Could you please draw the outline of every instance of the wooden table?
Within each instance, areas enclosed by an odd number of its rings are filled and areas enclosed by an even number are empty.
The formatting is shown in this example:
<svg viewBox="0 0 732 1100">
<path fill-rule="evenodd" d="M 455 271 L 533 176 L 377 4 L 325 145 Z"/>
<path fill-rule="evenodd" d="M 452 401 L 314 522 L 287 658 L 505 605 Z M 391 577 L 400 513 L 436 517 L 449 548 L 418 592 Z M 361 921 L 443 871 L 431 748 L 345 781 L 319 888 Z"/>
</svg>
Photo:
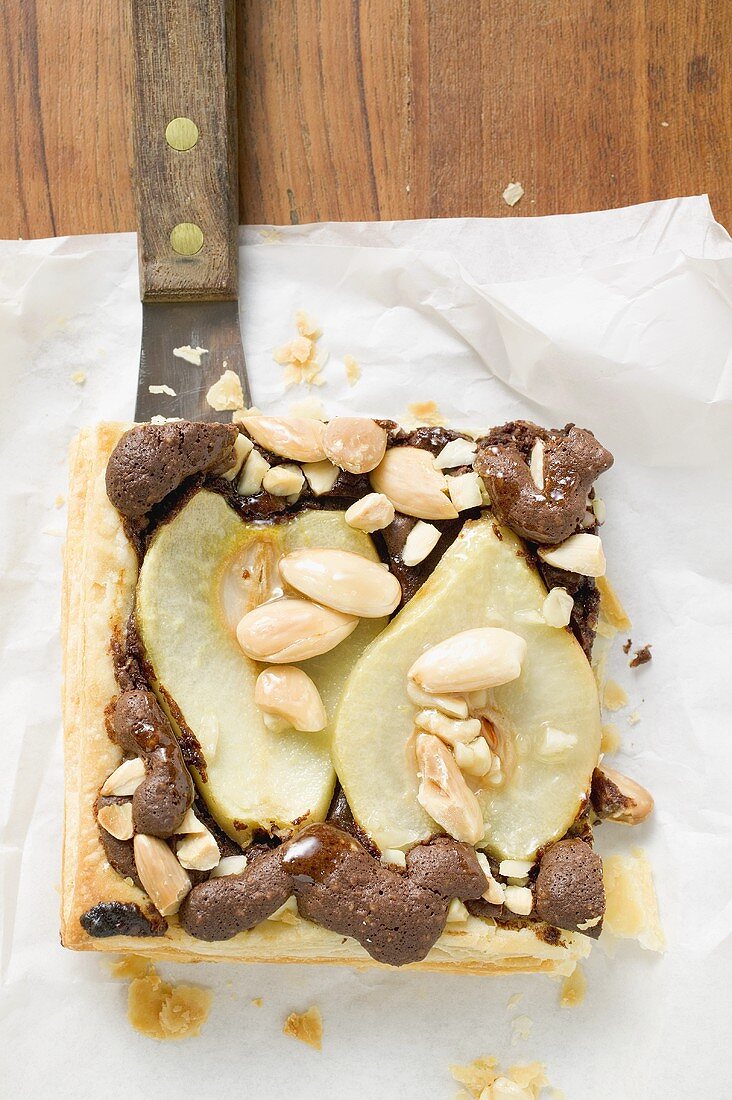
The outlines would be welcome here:
<svg viewBox="0 0 732 1100">
<path fill-rule="evenodd" d="M 516 216 L 578 211 L 708 191 L 718 219 L 731 225 L 730 153 L 732 149 L 732 3 L 728 0 L 406 0 L 239 0 L 241 222 L 274 223 L 338 219 L 386 219 L 465 215 Z M 0 237 L 29 237 L 132 229 L 134 223 L 129 132 L 130 72 L 125 0 L 5 0 L 0 9 L 0 100 L 6 132 L 5 153 L 0 160 Z M 500 197 L 509 181 L 521 181 L 526 195 L 511 209 Z"/>
</svg>

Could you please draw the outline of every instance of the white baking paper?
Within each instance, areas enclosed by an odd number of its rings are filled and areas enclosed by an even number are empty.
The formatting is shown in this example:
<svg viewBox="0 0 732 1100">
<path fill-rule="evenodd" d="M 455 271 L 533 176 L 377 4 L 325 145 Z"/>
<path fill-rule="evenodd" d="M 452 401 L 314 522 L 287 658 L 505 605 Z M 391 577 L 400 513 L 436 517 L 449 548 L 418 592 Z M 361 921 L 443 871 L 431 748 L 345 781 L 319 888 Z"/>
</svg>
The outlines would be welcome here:
<svg viewBox="0 0 732 1100">
<path fill-rule="evenodd" d="M 284 390 L 272 350 L 294 335 L 293 313 L 305 308 L 323 327 L 326 385 L 311 392 L 332 412 L 404 416 L 410 402 L 433 400 L 452 424 L 478 427 L 525 415 L 552 426 L 572 420 L 589 427 L 616 453 L 616 465 L 600 484 L 609 519 L 603 533 L 612 578 L 633 618 L 633 645 L 653 644 L 653 663 L 632 672 L 620 652 L 613 667 L 631 702 L 615 717 L 624 737 L 617 763 L 656 794 L 656 814 L 635 831 L 609 825 L 597 832 L 600 851 L 645 846 L 655 869 L 668 953 L 659 958 L 630 943 L 592 950 L 586 1001 L 575 1009 L 560 1008 L 558 983 L 542 977 L 495 979 L 405 972 L 296 967 L 162 966 L 163 974 L 213 987 L 214 1007 L 201 1038 L 160 1044 L 133 1032 L 126 1019 L 126 985 L 111 979 L 106 959 L 62 951 L 57 940 L 63 766 L 59 706 L 59 589 L 65 508 L 67 444 L 80 426 L 102 419 L 130 419 L 134 408 L 140 329 L 135 243 L 131 235 L 4 243 L 0 247 L 0 556 L 2 887 L 0 1092 L 6 1096 L 105 1097 L 387 1098 L 441 1100 L 457 1092 L 447 1066 L 493 1052 L 506 1065 L 538 1059 L 569 1100 L 657 1100 L 731 1096 L 728 1047 L 732 1010 L 732 777 L 731 676 L 732 244 L 701 196 L 600 213 L 546 218 L 248 228 L 241 235 L 242 323 L 254 401 L 269 410 L 285 410 L 305 392 Z M 326 1026 L 322 1054 L 281 1035 L 285 1015 L 318 1004 Z M 512 1043 L 511 1018 L 520 1014 L 534 1021 L 529 1037 Z M 342 362 L 350 354 L 361 364 L 362 378 L 351 388 Z M 506 1005 L 515 992 L 524 995 L 517 1009 Z"/>
</svg>

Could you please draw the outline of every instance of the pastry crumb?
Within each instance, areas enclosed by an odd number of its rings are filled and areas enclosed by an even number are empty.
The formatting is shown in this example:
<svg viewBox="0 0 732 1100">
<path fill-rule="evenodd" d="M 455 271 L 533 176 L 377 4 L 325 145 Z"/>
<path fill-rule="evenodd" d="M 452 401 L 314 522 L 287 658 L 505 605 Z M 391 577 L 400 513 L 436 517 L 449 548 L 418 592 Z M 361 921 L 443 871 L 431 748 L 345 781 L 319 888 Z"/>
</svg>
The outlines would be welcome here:
<svg viewBox="0 0 732 1100">
<path fill-rule="evenodd" d="M 323 332 L 314 320 L 303 310 L 298 310 L 295 315 L 295 323 L 298 334 L 295 338 L 274 350 L 273 355 L 275 362 L 284 367 L 284 378 L 285 390 L 295 385 L 321 386 L 326 382 L 322 372 L 327 360 L 327 353 L 321 352 L 317 347 L 317 343 Z"/>
<path fill-rule="evenodd" d="M 289 412 L 294 416 L 316 419 L 325 422 L 328 418 L 324 407 L 321 401 L 313 396 L 309 396 L 299 401 L 289 404 Z"/>
<path fill-rule="evenodd" d="M 601 741 L 600 750 L 602 754 L 605 754 L 617 752 L 621 743 L 621 738 L 619 728 L 613 723 L 605 723 L 601 729 Z"/>
<path fill-rule="evenodd" d="M 524 1015 L 515 1017 L 511 1022 L 511 1046 L 516 1046 L 520 1041 L 524 1041 L 528 1039 L 531 1033 L 533 1026 L 533 1022 L 530 1017 Z"/>
<path fill-rule="evenodd" d="M 507 1010 L 511 1010 L 517 1007 L 521 1001 L 523 997 L 523 993 L 516 993 L 510 997 L 507 1003 Z"/>
<path fill-rule="evenodd" d="M 189 345 L 185 345 L 173 349 L 173 355 L 184 360 L 193 365 L 200 367 L 202 364 L 202 356 L 209 353 L 208 349 L 203 348 L 198 346 L 194 348 Z"/>
<path fill-rule="evenodd" d="M 237 373 L 231 370 L 225 370 L 220 377 L 209 389 L 206 395 L 206 402 L 216 411 L 235 411 L 243 408 L 244 402 L 241 381 Z"/>
<path fill-rule="evenodd" d="M 128 1018 L 133 1027 L 146 1036 L 159 1040 L 178 1040 L 198 1035 L 209 1014 L 212 1001 L 211 991 L 198 987 L 183 984 L 175 985 L 165 982 L 158 974 L 154 967 L 150 964 L 143 976 L 132 978 L 128 995 Z"/>
<path fill-rule="evenodd" d="M 80 386 L 85 384 L 87 380 L 87 376 L 86 372 L 80 370 L 71 374 L 71 381 L 76 385 Z"/>
<path fill-rule="evenodd" d="M 560 1004 L 564 1007 L 574 1007 L 582 1003 L 586 994 L 587 982 L 584 972 L 578 964 L 572 973 L 562 983 L 560 994 Z"/>
<path fill-rule="evenodd" d="M 605 857 L 603 861 L 603 878 L 606 896 L 606 908 L 603 929 L 620 938 L 636 939 L 644 949 L 661 953 L 666 950 L 666 941 L 660 922 L 651 866 L 643 850 L 635 847 L 630 855 L 616 854 Z"/>
<path fill-rule="evenodd" d="M 63 494 L 57 494 L 55 498 L 54 503 L 55 508 L 60 509 L 65 505 L 66 499 Z"/>
<path fill-rule="evenodd" d="M 259 231 L 259 236 L 267 243 L 273 244 L 274 243 L 280 243 L 282 239 L 282 235 L 281 232 L 274 228 L 265 228 L 260 230 Z"/>
<path fill-rule="evenodd" d="M 252 1005 L 259 1008 L 262 1007 L 263 1001 L 262 997 L 256 997 L 251 1000 Z"/>
<path fill-rule="evenodd" d="M 604 687 L 603 696 L 603 706 L 610 711 L 616 711 L 627 705 L 628 701 L 628 696 L 623 687 L 613 680 L 607 680 Z"/>
<path fill-rule="evenodd" d="M 648 663 L 652 660 L 651 645 L 647 644 L 636 651 L 629 663 L 629 667 L 634 668 L 638 667 L 644 664 Z"/>
<path fill-rule="evenodd" d="M 469 1097 L 473 1100 L 496 1100 L 509 1095 L 517 1100 L 537 1100 L 543 1088 L 549 1085 L 544 1065 L 538 1062 L 510 1067 L 505 1075 L 500 1071 L 497 1058 L 493 1056 L 483 1056 L 466 1065 L 450 1065 L 450 1071 L 454 1079 L 465 1088 L 459 1095 Z"/>
<path fill-rule="evenodd" d="M 503 199 L 506 204 L 512 207 L 518 203 L 525 193 L 523 188 L 520 182 L 510 182 L 505 189 L 502 194 Z"/>
<path fill-rule="evenodd" d="M 283 1033 L 308 1045 L 319 1051 L 322 1051 L 322 1039 L 323 1031 L 322 1016 L 317 1006 L 313 1006 L 303 1013 L 291 1013 L 287 1018 L 283 1026 Z"/>
<path fill-rule="evenodd" d="M 631 626 L 631 622 L 617 594 L 605 576 L 596 578 L 596 585 L 600 595 L 600 620 L 605 623 L 615 632 L 628 630 Z"/>
<path fill-rule="evenodd" d="M 166 384 L 160 384 L 158 385 L 149 385 L 148 388 L 149 393 L 153 395 L 160 395 L 177 396 L 176 391 Z"/>
<path fill-rule="evenodd" d="M 628 725 L 633 726 L 637 725 L 641 720 L 641 718 L 637 710 L 627 716 L 626 722 L 627 720 Z"/>
<path fill-rule="evenodd" d="M 143 956 L 131 954 L 122 956 L 117 959 L 112 961 L 110 968 L 113 977 L 123 980 L 142 978 L 147 974 L 150 967 L 149 961 Z"/>
<path fill-rule="evenodd" d="M 409 405 L 407 411 L 414 420 L 417 425 L 436 426 L 445 426 L 445 420 L 437 404 L 433 400 L 421 402 L 416 402 Z"/>
<path fill-rule="evenodd" d="M 343 359 L 348 383 L 351 387 L 355 386 L 361 376 L 361 369 L 358 363 L 354 357 L 350 355 L 345 355 Z"/>
</svg>

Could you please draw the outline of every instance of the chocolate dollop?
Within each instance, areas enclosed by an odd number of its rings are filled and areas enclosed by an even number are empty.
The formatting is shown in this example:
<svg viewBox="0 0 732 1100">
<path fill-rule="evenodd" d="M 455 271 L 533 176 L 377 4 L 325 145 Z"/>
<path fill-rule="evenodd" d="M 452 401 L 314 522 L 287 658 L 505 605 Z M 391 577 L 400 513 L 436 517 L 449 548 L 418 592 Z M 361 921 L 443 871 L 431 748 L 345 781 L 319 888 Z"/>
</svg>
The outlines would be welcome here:
<svg viewBox="0 0 732 1100">
<path fill-rule="evenodd" d="M 145 765 L 145 776 L 133 795 L 132 806 L 133 821 L 136 832 L 167 839 L 175 834 L 194 798 L 194 787 L 170 723 L 161 710 L 152 692 L 141 690 L 124 691 L 116 701 L 112 721 L 112 732 L 115 740 L 125 752 L 141 756 Z"/>
<path fill-rule="evenodd" d="M 117 510 L 130 521 L 141 521 L 149 511 L 190 477 L 199 474 L 216 475 L 224 472 L 234 464 L 234 444 L 239 433 L 237 425 L 179 421 L 167 424 L 142 424 L 134 427 L 124 434 L 114 449 L 107 464 L 106 485 L 108 497 Z"/>
<path fill-rule="evenodd" d="M 180 923 L 188 933 L 204 940 L 223 940 L 255 925 L 273 913 L 294 893 L 300 914 L 326 928 L 357 940 L 375 960 L 395 966 L 423 960 L 443 930 L 451 898 L 478 898 L 488 885 L 472 848 L 444 836 L 410 850 L 405 873 L 383 866 L 352 836 L 329 824 L 312 825 L 282 846 L 259 857 L 239 875 L 213 879 L 194 888 L 181 905 Z"/>
<path fill-rule="evenodd" d="M 581 932 L 596 939 L 600 935 L 605 908 L 605 900 L 601 859 L 587 843 L 579 839 L 561 840 L 549 847 L 542 857 L 535 887 L 535 907 L 538 918 L 556 927 Z"/>
<path fill-rule="evenodd" d="M 136 904 L 110 901 L 99 903 L 80 916 L 80 922 L 85 931 L 91 936 L 97 938 L 105 938 L 119 935 L 140 937 L 164 935 L 168 927 L 167 921 L 155 911 L 148 915 Z"/>
<path fill-rule="evenodd" d="M 587 497 L 596 478 L 612 466 L 613 457 L 588 430 L 569 425 L 563 429 L 548 431 L 527 421 L 516 421 L 493 430 L 489 435 L 480 440 L 474 467 L 484 479 L 496 517 L 522 537 L 540 544 L 555 544 L 563 541 L 576 531 L 585 513 Z M 543 489 L 537 488 L 531 476 L 527 459 L 537 438 L 544 442 Z"/>
</svg>

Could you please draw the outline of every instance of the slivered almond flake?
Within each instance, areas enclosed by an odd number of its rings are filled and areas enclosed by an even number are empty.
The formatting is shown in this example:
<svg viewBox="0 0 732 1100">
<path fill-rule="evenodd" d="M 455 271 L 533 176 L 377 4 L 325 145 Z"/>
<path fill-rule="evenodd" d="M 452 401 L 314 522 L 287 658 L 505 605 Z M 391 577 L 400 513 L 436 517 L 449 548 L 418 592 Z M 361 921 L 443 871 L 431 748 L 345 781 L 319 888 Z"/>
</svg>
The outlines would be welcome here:
<svg viewBox="0 0 732 1100">
<path fill-rule="evenodd" d="M 295 314 L 295 322 L 298 332 L 303 336 L 309 337 L 313 340 L 317 340 L 322 335 L 322 331 L 315 320 L 304 310 L 297 310 Z"/>
<path fill-rule="evenodd" d="M 544 491 L 544 456 L 545 448 L 544 441 L 538 436 L 531 450 L 529 466 L 531 477 L 534 484 L 539 491 Z"/>
<path fill-rule="evenodd" d="M 143 760 L 138 757 L 124 761 L 105 781 L 100 792 L 102 796 L 132 796 L 146 774 Z"/>
<path fill-rule="evenodd" d="M 510 182 L 504 190 L 502 194 L 502 198 L 506 204 L 512 207 L 518 203 L 525 193 L 523 188 L 520 182 Z"/>
<path fill-rule="evenodd" d="M 480 488 L 480 480 L 476 472 L 471 471 L 455 476 L 448 476 L 447 481 L 449 496 L 458 512 L 482 507 L 482 496 Z"/>
<path fill-rule="evenodd" d="M 104 830 L 117 839 L 122 841 L 131 839 L 133 835 L 132 806 L 131 802 L 119 804 L 110 804 L 100 807 L 97 814 L 97 820 Z"/>
<path fill-rule="evenodd" d="M 299 310 L 294 317 L 298 333 L 294 339 L 275 349 L 272 356 L 276 362 L 285 368 L 284 375 L 285 388 L 303 384 L 320 386 L 326 381 L 321 372 L 327 358 L 327 354 L 318 352 L 317 341 L 322 334 L 320 329 L 305 311 Z"/>
<path fill-rule="evenodd" d="M 465 465 L 472 466 L 477 448 L 477 444 L 471 440 L 459 438 L 447 443 L 433 460 L 437 469 L 450 469 Z"/>
<path fill-rule="evenodd" d="M 341 472 L 336 466 L 326 458 L 318 462 L 308 463 L 302 463 L 302 471 L 313 493 L 317 496 L 330 492 L 333 488 Z"/>
<path fill-rule="evenodd" d="M 283 1033 L 320 1051 L 322 1050 L 323 1023 L 320 1011 L 315 1005 L 302 1013 L 291 1013 L 287 1018 L 283 1026 Z"/>
<path fill-rule="evenodd" d="M 253 496 L 261 490 L 264 476 L 270 468 L 269 462 L 254 448 L 245 461 L 237 487 L 237 492 L 243 496 Z"/>
<path fill-rule="evenodd" d="M 198 346 L 194 348 L 189 345 L 184 345 L 173 349 L 173 355 L 195 366 L 201 367 L 202 363 L 202 356 L 209 353 L 207 349 Z"/>
<path fill-rule="evenodd" d="M 431 524 L 420 520 L 415 525 L 407 536 L 401 555 L 402 560 L 405 566 L 412 567 L 417 565 L 427 558 L 439 541 L 441 534 L 440 530 Z"/>
<path fill-rule="evenodd" d="M 238 410 L 243 408 L 244 401 L 241 381 L 237 373 L 231 370 L 225 370 L 217 381 L 207 390 L 206 400 L 210 407 L 217 411 Z"/>
</svg>

